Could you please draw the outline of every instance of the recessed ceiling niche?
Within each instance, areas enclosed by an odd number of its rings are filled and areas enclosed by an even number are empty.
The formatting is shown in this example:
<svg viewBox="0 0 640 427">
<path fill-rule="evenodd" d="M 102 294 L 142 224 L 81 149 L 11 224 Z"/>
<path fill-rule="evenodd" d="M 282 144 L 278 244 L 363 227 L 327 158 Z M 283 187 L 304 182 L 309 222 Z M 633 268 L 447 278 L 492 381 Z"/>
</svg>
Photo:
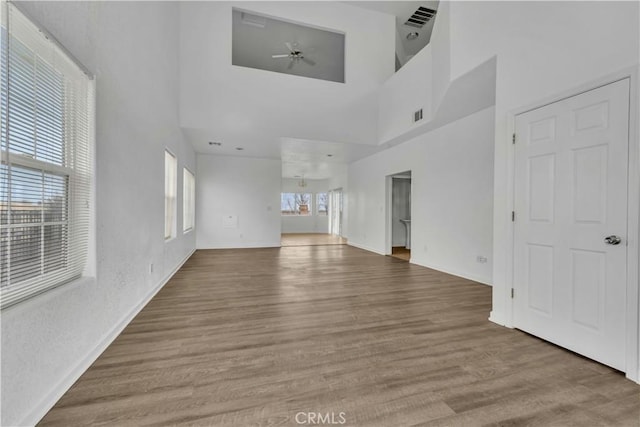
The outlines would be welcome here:
<svg viewBox="0 0 640 427">
<path fill-rule="evenodd" d="M 345 83 L 345 34 L 335 31 L 331 31 L 262 15 L 257 13 L 234 8 L 232 15 L 232 61 L 233 65 L 342 83 Z"/>
</svg>

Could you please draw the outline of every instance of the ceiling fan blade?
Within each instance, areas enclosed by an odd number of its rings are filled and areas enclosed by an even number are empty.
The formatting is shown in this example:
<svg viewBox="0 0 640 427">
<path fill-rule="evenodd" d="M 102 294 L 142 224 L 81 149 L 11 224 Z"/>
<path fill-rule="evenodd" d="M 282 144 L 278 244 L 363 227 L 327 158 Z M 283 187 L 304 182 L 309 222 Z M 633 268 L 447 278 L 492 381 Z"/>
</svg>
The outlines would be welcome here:
<svg viewBox="0 0 640 427">
<path fill-rule="evenodd" d="M 286 47 L 288 48 L 291 53 L 294 53 L 295 52 L 293 47 L 291 43 L 289 42 L 285 42 Z"/>
<path fill-rule="evenodd" d="M 316 65 L 316 62 L 312 60 L 305 57 L 301 57 L 302 61 L 312 66 Z"/>
<path fill-rule="evenodd" d="M 289 57 L 289 54 L 275 54 L 277 55 L 272 55 L 272 58 L 285 58 Z"/>
</svg>

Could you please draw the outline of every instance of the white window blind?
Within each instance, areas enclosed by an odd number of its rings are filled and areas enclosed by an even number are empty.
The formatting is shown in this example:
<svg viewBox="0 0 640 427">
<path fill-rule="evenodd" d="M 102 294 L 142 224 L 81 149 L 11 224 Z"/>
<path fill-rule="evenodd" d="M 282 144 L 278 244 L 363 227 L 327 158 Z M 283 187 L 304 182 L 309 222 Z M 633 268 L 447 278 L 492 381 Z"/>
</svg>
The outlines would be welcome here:
<svg viewBox="0 0 640 427">
<path fill-rule="evenodd" d="M 0 306 L 4 308 L 43 291 L 70 281 L 82 275 L 88 251 L 93 155 L 93 82 L 59 46 L 49 39 L 27 18 L 11 4 L 6 4 L 7 22 L 2 24 L 0 64 L 1 93 L 0 114 L 1 135 L 0 198 Z"/>
<path fill-rule="evenodd" d="M 175 156 L 167 150 L 165 150 L 165 231 L 164 235 L 166 240 L 176 236 L 176 204 L 177 182 L 177 161 Z"/>
<path fill-rule="evenodd" d="M 183 171 L 183 231 L 186 232 L 194 228 L 195 220 L 195 177 L 188 169 L 184 168 Z"/>
</svg>

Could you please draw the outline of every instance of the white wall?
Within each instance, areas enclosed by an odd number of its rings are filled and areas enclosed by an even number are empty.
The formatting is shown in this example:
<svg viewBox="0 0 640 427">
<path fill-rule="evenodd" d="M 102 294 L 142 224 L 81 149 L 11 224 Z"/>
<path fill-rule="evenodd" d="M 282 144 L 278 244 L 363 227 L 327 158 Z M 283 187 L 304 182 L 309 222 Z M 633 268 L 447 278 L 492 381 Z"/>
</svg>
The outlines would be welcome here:
<svg viewBox="0 0 640 427">
<path fill-rule="evenodd" d="M 502 324 L 510 324 L 507 308 L 508 295 L 507 258 L 510 249 L 507 245 L 511 206 L 507 202 L 509 192 L 508 183 L 509 112 L 600 78 L 630 66 L 638 65 L 639 59 L 639 2 L 450 2 L 451 51 L 450 66 L 453 79 L 493 56 L 497 56 L 495 145 L 494 260 L 494 284 L 492 320 Z"/>
<path fill-rule="evenodd" d="M 96 206 L 97 210 L 97 279 L 63 286 L 2 311 L 2 425 L 26 425 L 35 423 L 102 351 L 141 306 L 195 248 L 195 234 L 179 232 L 177 239 L 164 243 L 164 150 L 167 146 L 177 155 L 180 168 L 185 165 L 195 171 L 195 156 L 191 147 L 183 141 L 178 125 L 178 6 L 174 3 L 23 2 L 19 5 L 39 21 L 97 76 Z M 178 224 L 182 224 L 182 173 L 178 173 Z M 154 262 L 154 273 L 149 273 L 150 262 Z"/>
<path fill-rule="evenodd" d="M 328 215 L 318 215 L 317 210 L 316 193 L 327 193 L 329 189 L 329 180 L 305 180 L 307 183 L 307 187 L 301 188 L 298 184 L 300 179 L 282 179 L 282 192 L 295 193 L 313 193 L 312 208 L 314 214 L 306 216 L 281 216 L 282 227 L 281 229 L 282 233 L 328 233 Z"/>
<path fill-rule="evenodd" d="M 351 164 L 349 170 L 349 244 L 383 254 L 385 253 L 385 176 L 412 170 L 412 247 L 411 262 L 490 284 L 492 281 L 491 257 L 492 251 L 492 236 L 494 109 L 489 108 L 374 155 Z M 478 255 L 487 257 L 489 262 L 480 264 L 475 260 Z"/>
<path fill-rule="evenodd" d="M 494 105 L 496 96 L 496 57 L 492 56 L 450 80 L 450 66 L 449 3 L 444 1 L 439 9 L 431 43 L 418 53 L 415 58 L 382 85 L 379 97 L 379 123 L 378 127 L 379 143 L 388 147 L 407 141 L 412 138 Z M 423 108 L 423 119 L 417 122 L 413 122 L 413 112 Z"/>
<path fill-rule="evenodd" d="M 449 86 L 450 80 L 450 66 L 449 2 L 440 2 L 438 6 L 438 12 L 434 20 L 432 33 L 429 44 L 419 52 L 396 73 L 383 83 L 379 93 L 379 109 L 378 142 L 382 144 L 392 141 L 402 135 L 412 132 L 414 136 L 437 127 L 427 125 L 431 121 L 436 119 L 436 114 Z M 412 122 L 413 112 L 423 107 L 423 120 L 417 123 Z M 461 117 L 457 115 L 453 120 L 443 117 L 439 117 L 440 124 L 444 124 Z M 494 87 L 484 81 L 478 81 L 476 85 Z M 481 108 L 466 112 L 463 116 L 487 107 L 490 105 L 483 105 Z M 405 137 L 403 141 L 410 139 Z"/>
<path fill-rule="evenodd" d="M 197 154 L 196 204 L 196 245 L 198 249 L 259 247 L 280 247 L 281 221 L 280 209 L 281 165 L 280 160 L 215 156 Z M 231 226 L 223 221 L 230 216 L 237 217 L 237 225 Z"/>
<path fill-rule="evenodd" d="M 378 132 L 377 141 L 385 142 L 405 132 L 410 129 L 430 120 L 432 116 L 431 100 L 432 90 L 432 64 L 431 47 L 427 45 L 399 70 L 384 83 L 379 93 Z M 423 108 L 423 122 L 413 123 L 413 112 Z"/>
</svg>

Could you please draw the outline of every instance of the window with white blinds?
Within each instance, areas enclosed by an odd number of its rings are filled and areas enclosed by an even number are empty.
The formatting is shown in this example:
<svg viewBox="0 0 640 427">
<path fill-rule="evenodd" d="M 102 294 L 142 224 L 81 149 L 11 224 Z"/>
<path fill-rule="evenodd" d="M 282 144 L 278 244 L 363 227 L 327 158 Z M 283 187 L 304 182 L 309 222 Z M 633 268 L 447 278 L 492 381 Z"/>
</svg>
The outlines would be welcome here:
<svg viewBox="0 0 640 427">
<path fill-rule="evenodd" d="M 0 306 L 4 308 L 43 291 L 70 281 L 82 275 L 88 251 L 93 155 L 93 82 L 64 51 L 11 4 L 5 4 L 1 31 L 0 88 L 1 92 L 0 113 L 0 155 Z"/>
<path fill-rule="evenodd" d="M 165 231 L 164 235 L 165 239 L 170 239 L 176 236 L 176 216 L 177 206 L 176 202 L 177 196 L 177 161 L 175 156 L 167 150 L 165 150 Z"/>
<path fill-rule="evenodd" d="M 188 169 L 184 168 L 183 171 L 183 231 L 186 232 L 193 229 L 195 224 L 195 177 Z"/>
</svg>

